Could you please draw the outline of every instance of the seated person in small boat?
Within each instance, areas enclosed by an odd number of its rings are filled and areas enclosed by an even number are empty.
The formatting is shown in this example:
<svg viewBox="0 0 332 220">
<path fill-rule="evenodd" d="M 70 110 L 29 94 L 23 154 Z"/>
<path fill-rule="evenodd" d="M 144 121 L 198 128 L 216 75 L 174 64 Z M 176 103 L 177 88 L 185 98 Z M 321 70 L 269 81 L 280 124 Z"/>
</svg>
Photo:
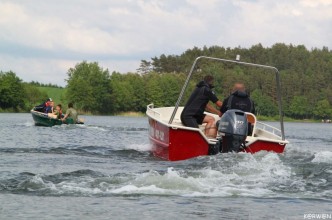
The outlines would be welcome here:
<svg viewBox="0 0 332 220">
<path fill-rule="evenodd" d="M 62 106 L 63 105 L 59 104 L 55 107 L 55 109 L 53 113 L 48 113 L 48 116 L 53 118 L 56 119 L 61 119 L 63 117 L 62 114 Z"/>
<path fill-rule="evenodd" d="M 56 107 L 55 114 L 56 112 L 57 118 L 57 119 L 61 119 L 63 116 L 62 109 L 62 105 L 60 104 L 59 103 Z"/>
<path fill-rule="evenodd" d="M 230 96 L 223 100 L 223 104 L 220 109 L 222 115 L 225 112 L 230 109 L 235 109 L 240 110 L 245 112 L 249 112 L 253 114 L 255 114 L 255 108 L 253 100 L 251 99 L 246 91 L 245 85 L 241 82 L 238 82 L 234 84 L 234 85 L 232 94 Z M 252 124 L 251 126 L 249 122 L 248 125 L 248 134 L 251 135 L 252 133 Z"/>
<path fill-rule="evenodd" d="M 217 130 L 214 117 L 204 114 L 204 111 L 207 110 L 213 113 L 220 115 L 220 111 L 214 108 L 212 105 L 208 104 L 210 100 L 218 106 L 218 107 L 222 107 L 222 102 L 217 98 L 213 90 L 212 91 L 213 86 L 214 78 L 209 75 L 205 76 L 203 81 L 199 82 L 196 86 L 195 90 L 192 93 L 183 110 L 181 114 L 181 119 L 182 123 L 186 126 L 195 128 L 199 128 L 199 125 L 203 123 L 207 123 L 205 129 L 205 135 L 210 138 L 216 138 Z"/>
<path fill-rule="evenodd" d="M 232 94 L 230 96 L 223 100 L 223 103 L 220 109 L 220 110 L 222 114 L 226 112 L 227 110 L 232 109 L 236 109 L 241 110 L 245 112 L 249 112 L 255 114 L 255 110 L 254 103 L 247 93 L 246 90 L 244 83 L 238 82 L 234 84 L 234 85 Z"/>
<path fill-rule="evenodd" d="M 68 106 L 68 108 L 65 115 L 61 120 L 64 121 L 68 118 L 72 118 L 75 124 L 76 123 L 78 122 L 78 115 L 77 111 L 73 108 L 73 103 L 69 103 Z"/>
<path fill-rule="evenodd" d="M 45 113 L 48 113 L 46 114 L 51 113 L 51 115 L 54 111 L 54 102 L 53 101 L 49 101 L 45 109 Z"/>
<path fill-rule="evenodd" d="M 35 111 L 44 112 L 46 111 L 46 107 L 47 107 L 49 106 L 51 101 L 54 101 L 50 98 L 49 97 L 46 101 L 39 105 L 34 107 L 34 109 Z"/>
</svg>

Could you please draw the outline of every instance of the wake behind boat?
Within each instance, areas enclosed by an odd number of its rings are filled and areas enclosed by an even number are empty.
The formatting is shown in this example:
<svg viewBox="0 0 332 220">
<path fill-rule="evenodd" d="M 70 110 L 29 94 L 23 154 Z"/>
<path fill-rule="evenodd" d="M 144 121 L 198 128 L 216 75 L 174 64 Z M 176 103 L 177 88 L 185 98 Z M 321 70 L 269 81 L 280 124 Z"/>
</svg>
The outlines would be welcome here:
<svg viewBox="0 0 332 220">
<path fill-rule="evenodd" d="M 285 147 L 288 142 L 285 138 L 283 121 L 281 97 L 279 71 L 274 67 L 236 61 L 203 56 L 196 59 L 189 73 L 186 81 L 182 89 L 176 104 L 174 107 L 167 107 L 155 108 L 153 104 L 147 106 L 147 114 L 149 122 L 149 138 L 152 145 L 152 150 L 154 155 L 161 158 L 172 161 L 183 160 L 199 156 L 206 155 L 216 154 L 220 152 L 226 152 L 233 151 L 235 148 L 237 152 L 241 151 L 251 153 L 255 153 L 259 151 L 270 151 L 278 153 L 282 153 Z M 223 115 L 221 119 L 218 115 L 207 112 L 204 114 L 214 117 L 215 121 L 220 121 L 218 129 L 218 136 L 215 138 L 209 138 L 204 134 L 205 124 L 201 125 L 197 128 L 187 127 L 182 124 L 180 117 L 183 107 L 178 107 L 181 101 L 196 65 L 199 59 L 206 59 L 219 62 L 234 63 L 242 65 L 258 67 L 273 70 L 276 75 L 277 91 L 280 119 L 280 129 L 257 121 L 255 114 L 234 110 L 229 110 Z M 247 127 L 249 122 L 252 126 L 252 130 L 251 135 L 247 133 Z M 246 141 L 239 141 L 242 139 Z"/>
</svg>

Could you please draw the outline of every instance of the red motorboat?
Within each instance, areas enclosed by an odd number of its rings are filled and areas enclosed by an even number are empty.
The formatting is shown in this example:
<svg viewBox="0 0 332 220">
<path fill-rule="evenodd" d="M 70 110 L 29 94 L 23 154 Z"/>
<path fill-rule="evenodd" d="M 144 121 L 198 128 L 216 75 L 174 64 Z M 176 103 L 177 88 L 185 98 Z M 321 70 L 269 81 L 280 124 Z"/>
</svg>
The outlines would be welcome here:
<svg viewBox="0 0 332 220">
<path fill-rule="evenodd" d="M 165 107 L 155 108 L 153 104 L 148 105 L 146 113 L 149 121 L 149 136 L 152 147 L 153 154 L 157 157 L 172 161 L 183 160 L 199 156 L 215 154 L 223 151 L 222 148 L 231 142 L 235 143 L 234 138 L 239 137 L 236 133 L 238 129 L 237 125 L 246 125 L 250 123 L 253 131 L 249 134 L 242 134 L 244 138 L 240 151 L 251 153 L 255 153 L 259 151 L 271 151 L 277 153 L 282 153 L 285 147 L 288 142 L 285 138 L 283 120 L 281 97 L 279 72 L 277 68 L 270 66 L 241 62 L 237 60 L 230 60 L 201 56 L 196 59 L 189 73 L 175 106 L 171 107 Z M 204 133 L 205 123 L 198 128 L 185 127 L 181 122 L 180 117 L 183 107 L 178 107 L 197 63 L 201 59 L 206 59 L 219 62 L 234 63 L 242 65 L 257 67 L 268 69 L 273 71 L 276 76 L 277 90 L 280 118 L 280 129 L 274 127 L 264 123 L 257 121 L 256 116 L 250 113 L 238 111 L 227 111 L 221 119 L 222 123 L 219 125 L 217 137 L 213 139 L 207 138 Z M 220 120 L 220 116 L 207 112 L 204 113 L 214 117 L 216 122 Z M 229 117 L 223 117 L 228 113 L 232 120 L 227 121 Z M 233 131 L 227 132 L 230 128 Z"/>
</svg>

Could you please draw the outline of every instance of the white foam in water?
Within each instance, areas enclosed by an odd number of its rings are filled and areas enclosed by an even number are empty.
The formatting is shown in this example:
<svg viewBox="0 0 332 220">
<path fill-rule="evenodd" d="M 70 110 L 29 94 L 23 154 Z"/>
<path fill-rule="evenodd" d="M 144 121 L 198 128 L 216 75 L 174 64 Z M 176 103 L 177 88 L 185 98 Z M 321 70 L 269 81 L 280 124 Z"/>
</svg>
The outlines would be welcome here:
<svg viewBox="0 0 332 220">
<path fill-rule="evenodd" d="M 62 183 L 61 183 L 56 186 L 58 190 L 61 190 L 62 192 L 69 193 L 75 193 L 87 195 L 96 194 L 98 194 L 102 192 L 102 190 L 98 188 L 90 188 L 87 186 L 87 182 L 75 183 L 77 182 L 64 182 Z"/>
<path fill-rule="evenodd" d="M 94 180 L 95 179 L 89 177 L 83 179 L 71 181 L 64 181 L 57 184 L 49 183 L 47 183 L 47 188 L 48 188 L 54 193 L 58 195 L 68 194 L 87 195 L 87 196 L 92 195 L 103 193 L 103 190 L 100 188 L 95 188 L 97 187 L 92 188 L 90 185 Z"/>
<path fill-rule="evenodd" d="M 21 183 L 20 183 L 18 187 L 20 188 L 22 187 L 28 189 L 30 191 L 34 191 L 47 188 L 54 188 L 54 184 L 52 183 L 45 183 L 42 178 L 40 174 L 33 176 L 29 181 L 25 181 Z"/>
<path fill-rule="evenodd" d="M 332 152 L 328 151 L 320 151 L 322 152 L 318 152 L 314 154 L 314 159 L 311 161 L 314 163 L 332 163 Z"/>
<path fill-rule="evenodd" d="M 40 177 L 36 176 L 34 180 L 41 189 L 49 189 L 54 193 L 59 195 L 66 194 L 88 195 L 105 194 L 122 194 L 127 195 L 136 194 L 159 195 L 173 195 L 189 197 L 231 197 L 235 196 L 254 197 L 278 197 L 283 196 L 280 190 L 291 187 L 300 192 L 302 196 L 310 196 L 310 192 L 306 193 L 304 180 L 301 178 L 295 178 L 290 166 L 285 165 L 278 154 L 262 152 L 254 155 L 248 154 L 230 154 L 211 157 L 209 162 L 211 167 L 207 166 L 203 168 L 178 168 L 169 167 L 164 172 L 153 170 L 144 173 L 132 174 L 124 179 L 119 179 L 115 184 L 113 177 L 105 178 L 101 180 L 94 177 L 85 176 L 78 179 L 68 180 L 55 184 L 48 182 L 44 182 Z M 138 145 L 138 149 L 146 149 L 146 145 Z M 319 184 L 324 184 L 324 179 L 316 183 Z M 316 158 L 322 158 L 318 153 Z"/>
<path fill-rule="evenodd" d="M 108 131 L 108 130 L 102 127 L 90 125 L 82 124 L 76 124 L 75 127 L 78 127 L 82 129 L 98 130 L 99 131 Z M 64 127 L 66 127 L 69 125 L 63 124 Z"/>
<path fill-rule="evenodd" d="M 271 184 L 274 185 L 285 184 L 285 181 L 288 181 L 292 174 L 290 168 L 283 165 L 278 155 L 269 153 L 260 158 L 255 158 L 250 155 L 246 156 L 244 160 L 236 164 L 230 169 L 219 169 L 205 168 L 197 171 L 197 175 L 189 175 L 183 170 L 177 171 L 173 168 L 168 168 L 167 173 L 161 174 L 156 171 L 151 171 L 146 173 L 140 174 L 128 184 L 115 189 L 110 190 L 111 193 L 122 194 L 161 194 L 166 195 L 199 196 L 217 197 L 240 196 L 251 196 L 255 197 L 270 196 L 277 196 L 274 192 L 268 189 Z"/>
<path fill-rule="evenodd" d="M 82 128 L 93 129 L 101 131 L 107 131 L 107 129 L 101 127 L 95 126 L 90 126 L 82 125 L 81 124 Z"/>
<path fill-rule="evenodd" d="M 130 145 L 126 145 L 125 148 L 126 149 L 130 150 L 143 151 L 150 151 L 152 150 L 152 146 L 149 144 L 128 144 Z"/>
<path fill-rule="evenodd" d="M 132 185 L 127 185 L 117 189 L 109 191 L 112 193 L 119 194 L 131 194 L 135 193 L 146 194 L 165 194 L 166 190 L 161 188 L 159 188 L 154 185 L 139 187 Z"/>
<path fill-rule="evenodd" d="M 32 121 L 27 121 L 21 125 L 24 125 L 22 126 L 30 127 L 34 126 L 34 122 Z"/>
</svg>

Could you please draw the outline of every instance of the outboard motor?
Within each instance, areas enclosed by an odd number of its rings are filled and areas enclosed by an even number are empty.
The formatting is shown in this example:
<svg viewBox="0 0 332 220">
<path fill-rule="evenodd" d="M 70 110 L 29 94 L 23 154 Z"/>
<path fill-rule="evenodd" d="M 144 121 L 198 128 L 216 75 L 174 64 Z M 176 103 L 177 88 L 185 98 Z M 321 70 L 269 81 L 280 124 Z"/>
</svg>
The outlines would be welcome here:
<svg viewBox="0 0 332 220">
<path fill-rule="evenodd" d="M 238 110 L 227 110 L 222 116 L 219 122 L 218 132 L 221 136 L 218 142 L 220 152 L 224 153 L 231 152 L 239 152 L 244 146 L 247 135 L 248 129 L 248 125 L 247 118 L 245 112 Z"/>
</svg>

